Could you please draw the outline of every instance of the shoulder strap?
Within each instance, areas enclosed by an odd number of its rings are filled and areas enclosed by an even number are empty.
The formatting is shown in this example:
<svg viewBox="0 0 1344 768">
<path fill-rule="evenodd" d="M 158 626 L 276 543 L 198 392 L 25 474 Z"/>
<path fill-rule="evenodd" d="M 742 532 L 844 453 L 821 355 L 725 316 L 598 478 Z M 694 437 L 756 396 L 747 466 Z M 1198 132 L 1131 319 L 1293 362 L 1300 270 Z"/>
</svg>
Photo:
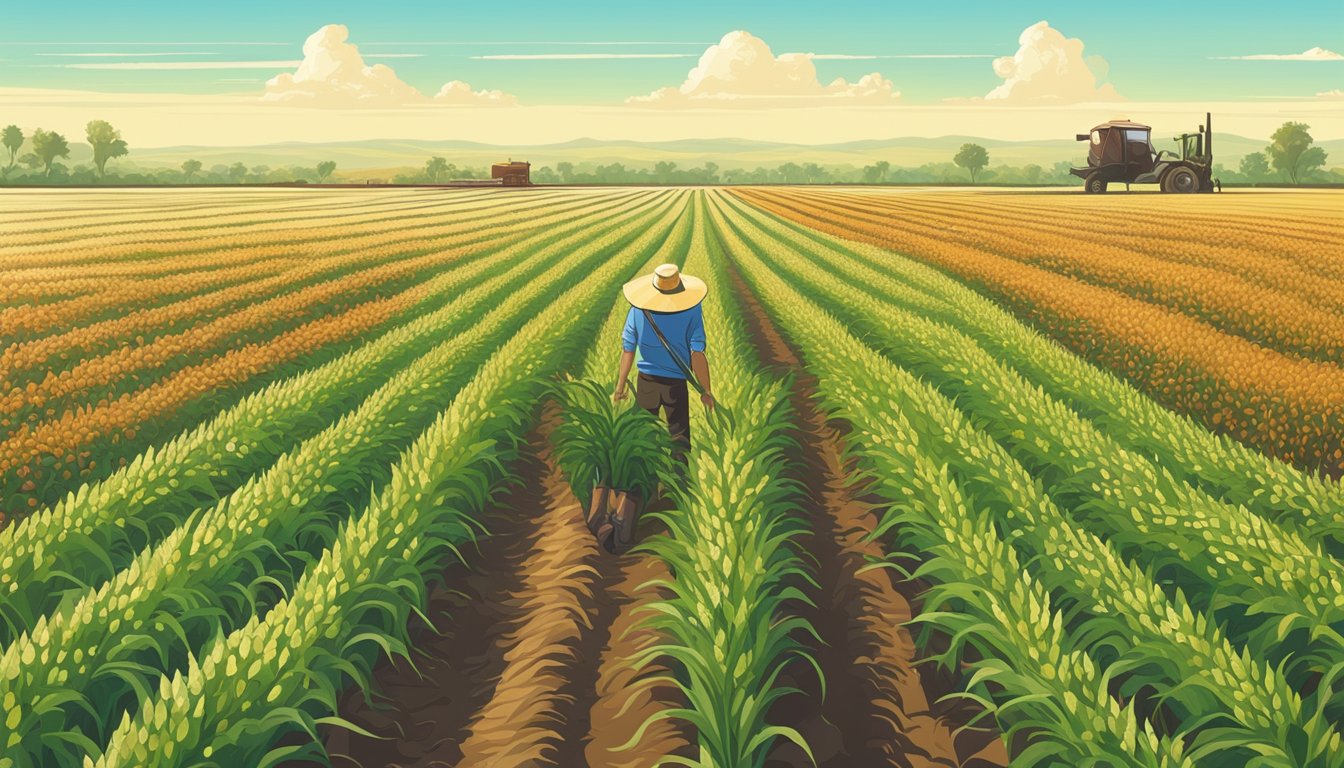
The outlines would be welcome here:
<svg viewBox="0 0 1344 768">
<path fill-rule="evenodd" d="M 678 367 L 697 391 L 703 393 L 704 391 L 689 366 L 677 353 L 671 346 L 669 342 L 655 321 L 650 311 L 640 308 L 646 321 L 664 347 Z"/>
</svg>

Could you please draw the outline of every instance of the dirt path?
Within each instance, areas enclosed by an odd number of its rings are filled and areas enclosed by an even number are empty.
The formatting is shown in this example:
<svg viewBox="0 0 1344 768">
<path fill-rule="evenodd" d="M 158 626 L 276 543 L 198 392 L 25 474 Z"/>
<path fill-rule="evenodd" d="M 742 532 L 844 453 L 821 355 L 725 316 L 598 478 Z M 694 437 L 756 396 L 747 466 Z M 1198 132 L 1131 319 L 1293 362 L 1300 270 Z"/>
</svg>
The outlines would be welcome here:
<svg viewBox="0 0 1344 768">
<path fill-rule="evenodd" d="M 815 560 L 818 588 L 809 590 L 817 606 L 805 614 L 824 641 L 812 649 L 826 679 L 826 695 L 823 701 L 812 669 L 794 670 L 790 680 L 808 695 L 783 698 L 771 720 L 794 726 L 806 737 L 820 768 L 1005 766 L 1009 758 L 997 734 L 968 729 L 955 736 L 954 731 L 971 713 L 930 704 L 955 689 L 953 681 L 916 670 L 917 650 L 904 624 L 914 615 L 919 585 L 895 582 L 889 569 L 864 568 L 886 556 L 880 544 L 867 538 L 875 527 L 874 505 L 853 482 L 843 455 L 842 431 L 816 407 L 816 378 L 808 372 L 731 264 L 732 285 L 746 316 L 747 331 L 765 363 L 793 373 L 792 405 L 797 415 L 799 448 L 795 458 L 806 494 L 802 504 L 811 529 L 803 547 Z M 790 744 L 776 749 L 767 766 L 801 766 L 809 764 L 800 750 Z"/>
<path fill-rule="evenodd" d="M 653 667 L 636 675 L 628 660 L 657 639 L 637 624 L 641 609 L 659 595 L 644 583 L 668 575 L 655 558 L 639 554 L 617 557 L 598 550 L 583 522 L 582 511 L 552 457 L 548 437 L 560 415 L 549 405 L 514 470 L 525 481 L 501 496 L 489 518 L 493 533 L 469 559 L 479 566 L 472 571 L 460 567 L 445 575 L 446 584 L 461 591 L 436 593 L 431 606 L 445 633 L 418 632 L 412 641 L 420 674 L 405 664 L 381 664 L 374 674 L 376 699 L 370 707 L 359 692 L 346 693 L 340 714 L 386 741 L 333 731 L 327 742 L 336 766 L 435 768 L 443 766 L 568 766 L 651 767 L 666 754 L 685 753 L 687 738 L 672 720 L 653 724 L 634 747 L 620 751 L 650 715 L 679 703 L 674 690 L 645 682 L 666 670 Z M 654 535 L 645 524 L 640 535 Z"/>
</svg>

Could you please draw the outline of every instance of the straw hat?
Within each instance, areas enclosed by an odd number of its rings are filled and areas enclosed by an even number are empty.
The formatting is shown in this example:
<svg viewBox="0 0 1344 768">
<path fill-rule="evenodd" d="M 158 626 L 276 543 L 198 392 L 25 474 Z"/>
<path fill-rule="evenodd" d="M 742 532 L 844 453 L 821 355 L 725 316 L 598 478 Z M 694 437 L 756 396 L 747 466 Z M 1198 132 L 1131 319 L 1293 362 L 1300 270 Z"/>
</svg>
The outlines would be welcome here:
<svg viewBox="0 0 1344 768">
<path fill-rule="evenodd" d="M 685 311 L 699 304 L 707 294 L 707 285 L 699 278 L 681 274 L 677 266 L 669 263 L 658 266 L 651 275 L 642 276 L 625 284 L 622 290 L 628 301 L 636 308 L 665 313 Z"/>
</svg>

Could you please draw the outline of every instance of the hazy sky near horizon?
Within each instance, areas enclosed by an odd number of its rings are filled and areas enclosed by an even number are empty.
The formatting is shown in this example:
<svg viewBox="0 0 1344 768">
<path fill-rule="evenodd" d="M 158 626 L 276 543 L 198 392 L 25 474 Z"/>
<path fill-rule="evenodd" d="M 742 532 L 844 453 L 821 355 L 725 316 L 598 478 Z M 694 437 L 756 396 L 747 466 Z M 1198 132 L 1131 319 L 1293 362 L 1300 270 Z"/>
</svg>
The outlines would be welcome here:
<svg viewBox="0 0 1344 768">
<path fill-rule="evenodd" d="M 363 89 L 357 123 L 382 136 L 425 133 L 426 107 L 446 82 L 468 83 L 432 102 L 443 110 L 493 109 L 507 102 L 521 107 L 726 110 L 806 107 L 820 114 L 832 110 L 924 108 L 920 131 L 937 134 L 939 126 L 927 111 L 960 100 L 986 99 L 1030 111 L 1121 99 L 1132 104 L 1185 103 L 1196 113 L 1208 103 L 1238 103 L 1256 115 L 1279 110 L 1269 104 L 1312 102 L 1308 114 L 1344 107 L 1344 2 L 1309 0 L 1274 5 L 1245 2 L 950 2 L 918 4 L 840 0 L 826 4 L 682 1 L 674 5 L 620 2 L 464 2 L 184 3 L 155 0 L 127 5 L 71 0 L 54 19 L 49 5 L 19 2 L 6 9 L 0 44 L 0 123 L 24 119 L 24 111 L 49 121 L 70 119 L 52 110 L 78 108 L 78 97 L 52 98 L 69 91 L 139 95 L 110 101 L 88 98 L 90 109 L 135 111 L 130 123 L 152 125 L 151 115 L 169 116 L 173 94 L 197 111 L 214 98 L 220 109 L 246 111 L 268 91 L 303 139 L 301 107 L 344 107 L 353 88 Z M 344 25 L 349 39 L 329 40 L 328 63 L 357 50 L 356 66 L 377 68 L 366 82 L 320 81 L 300 70 L 307 38 L 326 25 Z M 693 134 L 720 135 L 742 121 L 738 114 L 717 121 L 706 111 L 698 129 L 683 115 L 673 121 Z M 412 121 L 396 115 L 407 94 L 426 100 Z M 953 108 L 942 133 L 974 133 Z M 577 119 L 557 122 L 571 133 L 597 135 Z M 246 128 L 238 144 L 277 138 Z M 717 58 L 699 79 L 691 70 L 717 49 Z M 1042 21 L 1049 27 L 1028 44 L 1024 34 Z M 267 88 L 267 80 L 291 72 L 293 82 Z M 743 70 L 742 61 L 778 58 Z M 499 116 L 464 123 L 494 125 Z M 750 33 L 729 43 L 726 32 Z M 386 113 L 382 129 L 372 109 Z"/>
</svg>

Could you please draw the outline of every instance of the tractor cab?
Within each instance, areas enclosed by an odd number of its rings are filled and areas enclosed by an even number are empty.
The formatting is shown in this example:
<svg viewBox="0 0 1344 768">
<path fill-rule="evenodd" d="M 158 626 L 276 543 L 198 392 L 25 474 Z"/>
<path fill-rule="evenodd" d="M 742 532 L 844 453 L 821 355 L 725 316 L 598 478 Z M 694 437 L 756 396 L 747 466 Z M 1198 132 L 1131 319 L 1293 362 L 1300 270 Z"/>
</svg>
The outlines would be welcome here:
<svg viewBox="0 0 1344 768">
<path fill-rule="evenodd" d="M 1111 168 L 1126 174 L 1138 175 L 1152 171 L 1155 154 L 1151 144 L 1151 127 L 1125 120 L 1114 120 L 1094 127 L 1089 134 L 1077 138 L 1089 141 L 1088 165 L 1092 168 Z"/>
<path fill-rule="evenodd" d="M 1151 141 L 1151 127 L 1121 117 L 1096 126 L 1088 134 L 1076 134 L 1076 140 L 1089 142 L 1087 167 L 1070 169 L 1071 174 L 1084 179 L 1084 190 L 1089 193 L 1104 193 L 1109 183 L 1159 183 L 1163 192 L 1213 191 L 1214 183 L 1211 178 L 1212 156 L 1211 119 L 1206 115 L 1206 126 L 1200 126 L 1198 133 L 1184 134 L 1175 140 L 1182 150 L 1179 158 L 1173 152 L 1155 150 Z"/>
</svg>

